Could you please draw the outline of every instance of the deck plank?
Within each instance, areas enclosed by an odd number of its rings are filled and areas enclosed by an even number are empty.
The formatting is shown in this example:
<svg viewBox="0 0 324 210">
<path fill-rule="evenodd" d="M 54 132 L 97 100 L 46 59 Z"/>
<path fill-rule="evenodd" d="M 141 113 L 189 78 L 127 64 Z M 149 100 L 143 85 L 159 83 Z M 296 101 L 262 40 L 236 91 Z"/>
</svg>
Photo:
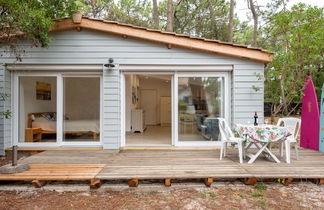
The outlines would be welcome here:
<svg viewBox="0 0 324 210">
<path fill-rule="evenodd" d="M 252 164 L 247 164 L 248 160 L 244 160 L 244 164 L 239 164 L 237 150 L 229 149 L 228 154 L 223 160 L 219 160 L 219 150 L 132 150 L 112 151 L 108 150 L 92 151 L 83 150 L 77 151 L 46 151 L 32 156 L 18 162 L 27 163 L 31 166 L 29 170 L 18 174 L 0 174 L 0 180 L 111 180 L 171 179 L 212 178 L 216 179 L 223 178 L 295 178 L 301 178 L 324 179 L 324 154 L 315 151 L 304 149 L 300 149 L 300 160 L 296 160 L 292 150 L 291 164 L 287 164 L 283 158 L 279 157 L 277 149 L 273 152 L 280 159 L 281 163 L 276 163 L 260 157 Z"/>
</svg>

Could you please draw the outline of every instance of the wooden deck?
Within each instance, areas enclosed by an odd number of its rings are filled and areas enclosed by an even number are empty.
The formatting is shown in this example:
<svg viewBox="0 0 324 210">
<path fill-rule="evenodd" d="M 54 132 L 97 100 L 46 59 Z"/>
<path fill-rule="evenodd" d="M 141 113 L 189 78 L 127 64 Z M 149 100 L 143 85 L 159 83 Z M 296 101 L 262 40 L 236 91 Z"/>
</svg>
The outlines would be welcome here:
<svg viewBox="0 0 324 210">
<path fill-rule="evenodd" d="M 29 163 L 31 167 L 28 171 L 11 175 L 0 174 L 0 180 L 35 180 L 88 180 L 92 183 L 98 184 L 102 180 L 129 180 L 130 185 L 133 184 L 136 186 L 139 180 L 150 179 L 163 179 L 167 181 L 174 179 L 184 179 L 203 178 L 210 181 L 218 179 L 235 179 L 239 178 L 248 179 L 266 179 L 271 178 L 276 179 L 280 178 L 285 179 L 289 178 L 298 179 L 311 179 L 324 180 L 324 154 L 310 150 L 300 150 L 300 160 L 296 160 L 292 153 L 291 164 L 287 164 L 281 159 L 281 163 L 272 162 L 261 157 L 252 164 L 247 164 L 246 159 L 244 164 L 239 164 L 236 150 L 229 150 L 229 156 L 219 161 L 219 150 L 133 150 L 111 151 L 107 150 L 95 151 L 78 150 L 76 151 L 52 151 L 43 152 L 29 157 L 21 161 L 23 163 Z"/>
</svg>

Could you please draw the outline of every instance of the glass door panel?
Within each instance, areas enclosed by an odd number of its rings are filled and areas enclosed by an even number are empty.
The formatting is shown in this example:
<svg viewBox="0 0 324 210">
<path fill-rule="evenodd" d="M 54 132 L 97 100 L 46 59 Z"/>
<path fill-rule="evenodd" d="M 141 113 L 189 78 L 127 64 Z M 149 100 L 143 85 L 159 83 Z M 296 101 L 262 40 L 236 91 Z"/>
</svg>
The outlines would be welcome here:
<svg viewBox="0 0 324 210">
<path fill-rule="evenodd" d="M 220 137 L 217 117 L 224 117 L 224 77 L 178 77 L 178 137 L 179 141 L 219 141 Z"/>
<path fill-rule="evenodd" d="M 56 119 L 57 105 L 57 78 L 53 76 L 20 76 L 18 80 L 19 82 L 18 98 L 19 102 L 18 110 L 19 114 L 18 123 L 18 142 L 30 143 L 37 142 L 57 142 L 57 123 Z"/>
<path fill-rule="evenodd" d="M 64 95 L 63 104 L 64 104 L 63 111 L 63 140 L 67 142 L 86 141 L 96 142 L 100 140 L 100 77 L 64 77 L 63 80 Z"/>
</svg>

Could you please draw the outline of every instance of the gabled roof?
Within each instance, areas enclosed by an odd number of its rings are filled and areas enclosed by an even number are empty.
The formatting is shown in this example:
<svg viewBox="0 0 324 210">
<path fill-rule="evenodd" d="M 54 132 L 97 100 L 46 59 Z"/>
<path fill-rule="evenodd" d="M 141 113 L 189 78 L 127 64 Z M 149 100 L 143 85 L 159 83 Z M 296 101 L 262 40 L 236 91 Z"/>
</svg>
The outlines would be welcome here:
<svg viewBox="0 0 324 210">
<path fill-rule="evenodd" d="M 51 32 L 61 31 L 74 29 L 81 30 L 82 28 L 120 35 L 124 37 L 129 37 L 151 41 L 166 44 L 170 48 L 175 46 L 197 50 L 212 53 L 241 58 L 245 58 L 264 63 L 270 63 L 274 54 L 259 48 L 255 48 L 243 45 L 239 45 L 227 42 L 222 42 L 222 41 L 193 37 L 185 35 L 162 31 L 120 23 L 113 21 L 84 17 L 83 16 L 80 23 L 75 23 L 71 18 L 66 18 L 55 20 L 56 22 L 51 28 Z"/>
</svg>

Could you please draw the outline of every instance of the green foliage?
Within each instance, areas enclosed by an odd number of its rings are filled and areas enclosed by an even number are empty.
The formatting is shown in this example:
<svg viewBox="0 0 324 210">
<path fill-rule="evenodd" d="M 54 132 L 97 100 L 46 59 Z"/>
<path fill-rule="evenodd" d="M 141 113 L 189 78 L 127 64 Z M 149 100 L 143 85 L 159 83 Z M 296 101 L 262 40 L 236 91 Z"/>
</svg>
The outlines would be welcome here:
<svg viewBox="0 0 324 210">
<path fill-rule="evenodd" d="M 6 117 L 4 118 L 8 119 L 10 118 L 12 114 L 10 110 L 8 110 L 0 112 L 0 116 L 2 117 Z M 0 93 L 0 101 L 5 101 L 7 98 L 8 100 L 9 94 L 4 93 Z"/>
<path fill-rule="evenodd" d="M 132 24 L 137 26 L 148 27 L 152 26 L 152 16 L 151 18 L 152 9 L 150 1 L 136 0 L 121 0 L 116 3 L 112 3 L 110 8 L 108 8 L 107 13 L 104 18 L 108 20 L 117 21 L 123 23 Z"/>
<path fill-rule="evenodd" d="M 263 197 L 263 193 L 259 191 L 252 191 L 251 194 L 252 197 Z"/>
<path fill-rule="evenodd" d="M 266 89 L 265 96 L 266 100 L 280 104 L 273 113 L 282 113 L 287 116 L 293 112 L 292 104 L 301 104 L 302 91 L 304 84 L 304 79 L 308 76 L 313 77 L 318 93 L 324 80 L 323 61 L 323 57 L 324 47 L 323 42 L 324 38 L 323 21 L 323 8 L 312 7 L 301 4 L 293 6 L 291 10 L 284 10 L 279 12 L 273 16 L 268 28 L 271 34 L 271 39 L 267 41 L 270 49 L 276 52 L 273 60 L 266 69 L 265 73 Z"/>
<path fill-rule="evenodd" d="M 267 189 L 266 184 L 265 186 L 263 182 L 258 182 L 255 186 L 256 189 L 261 190 L 266 190 Z"/>
<path fill-rule="evenodd" d="M 212 39 L 223 40 L 227 40 L 227 29 L 228 19 L 229 3 L 222 0 L 187 0 L 185 1 L 175 1 L 174 12 L 174 31 L 177 33 L 184 34 Z M 160 2 L 160 8 L 166 8 L 166 1 Z M 166 11 L 164 10 L 162 14 L 166 17 Z"/>
<path fill-rule="evenodd" d="M 51 39 L 48 34 L 49 29 L 52 23 L 52 19 L 65 16 L 70 14 L 73 8 L 75 8 L 73 0 L 27 0 L 29 1 L 21 0 L 0 0 L 0 30 L 1 34 L 0 45 L 8 45 L 17 58 L 17 60 L 21 60 L 20 53 L 17 47 L 17 43 L 20 38 L 27 38 L 30 42 L 30 47 L 36 46 L 47 47 Z"/>
</svg>

